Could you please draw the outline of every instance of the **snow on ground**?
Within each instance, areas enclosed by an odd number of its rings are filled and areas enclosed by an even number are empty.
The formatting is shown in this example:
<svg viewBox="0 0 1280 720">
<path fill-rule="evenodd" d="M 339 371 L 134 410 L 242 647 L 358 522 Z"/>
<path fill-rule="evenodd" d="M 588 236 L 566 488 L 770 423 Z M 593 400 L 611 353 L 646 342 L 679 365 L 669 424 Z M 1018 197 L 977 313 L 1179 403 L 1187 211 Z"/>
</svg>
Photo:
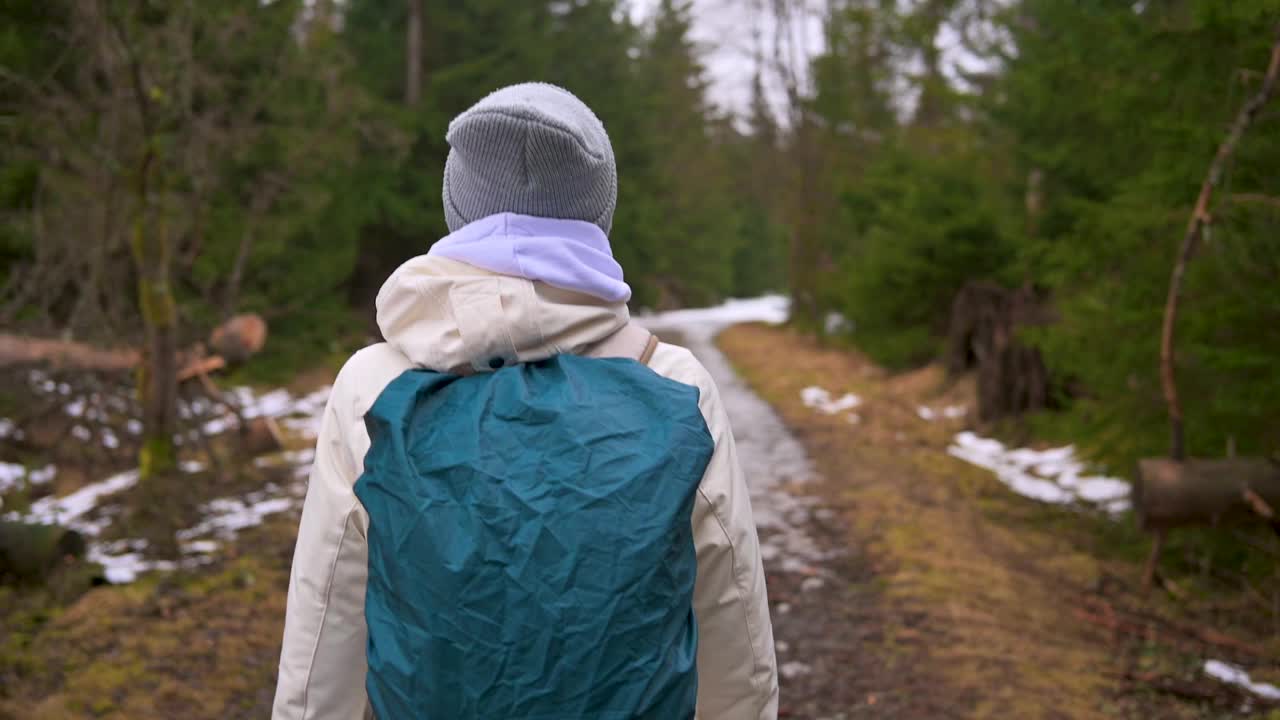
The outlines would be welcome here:
<svg viewBox="0 0 1280 720">
<path fill-rule="evenodd" d="M 16 439 L 22 439 L 23 434 L 13 421 L 7 418 L 0 418 L 0 438 L 6 438 L 12 436 Z"/>
<path fill-rule="evenodd" d="M 1058 504 L 1082 503 L 1102 508 L 1114 515 L 1129 510 L 1131 485 L 1122 479 L 1086 474 L 1085 465 L 1076 458 L 1074 446 L 1067 446 L 1045 450 L 1009 449 L 1000 441 L 982 437 L 967 431 L 956 435 L 948 453 L 967 462 L 993 471 L 999 480 L 1016 493 L 1043 502 Z"/>
<path fill-rule="evenodd" d="M 11 491 L 22 485 L 30 486 L 47 484 L 56 474 L 56 468 L 53 464 L 37 469 L 30 469 L 23 465 L 4 462 L 0 462 L 0 495 Z M 0 497 L 0 508 L 3 508 L 3 499 Z"/>
<path fill-rule="evenodd" d="M 721 305 L 707 308 L 687 309 L 655 314 L 639 312 L 634 318 L 643 325 L 653 329 L 671 329 L 686 333 L 696 333 L 701 336 L 710 337 L 730 325 L 752 322 L 779 324 L 786 322 L 789 314 L 789 299 L 781 295 L 771 295 L 753 299 L 731 299 Z"/>
<path fill-rule="evenodd" d="M 778 668 L 779 673 L 786 679 L 792 679 L 801 676 L 810 674 L 812 671 L 812 666 L 803 662 L 797 661 L 789 661 L 781 664 Z"/>
<path fill-rule="evenodd" d="M 1223 682 L 1241 687 L 1263 698 L 1275 701 L 1280 700 L 1280 687 L 1266 683 L 1253 682 L 1249 674 L 1240 667 L 1218 660 L 1207 660 L 1203 668 L 1205 673 Z"/>
<path fill-rule="evenodd" d="M 241 497 L 216 498 L 203 506 L 203 520 L 178 534 L 184 561 L 157 560 L 146 557 L 147 541 L 138 539 L 103 541 L 98 539 L 119 514 L 119 508 L 103 507 L 92 520 L 88 517 L 107 497 L 135 486 L 139 478 L 136 469 L 116 474 L 62 497 L 45 497 L 33 503 L 26 514 L 8 512 L 3 519 L 43 524 L 57 524 L 84 534 L 89 544 L 88 559 L 103 565 L 108 582 L 129 583 L 147 571 L 167 571 L 207 563 L 210 555 L 241 530 L 261 524 L 268 516 L 300 507 L 305 490 L 304 483 L 314 459 L 314 450 L 307 449 L 260 457 L 254 462 L 260 466 L 281 464 L 294 467 L 294 481 L 287 486 L 272 484 Z M 290 429 L 312 439 L 317 434 L 330 389 L 326 387 L 297 399 L 284 390 L 274 390 L 260 395 L 245 387 L 232 390 L 246 418 L 270 416 Z M 0 463 L 0 495 L 14 488 L 21 479 L 30 485 L 48 482 L 57 471 L 52 465 L 31 472 L 19 465 Z M 234 418 L 229 416 L 207 421 L 205 432 L 220 432 L 234 428 Z M 184 461 L 179 465 L 182 472 L 193 473 L 204 469 L 200 462 Z M 61 392 L 51 381 L 35 378 L 47 392 Z M 78 416 L 86 411 L 73 402 L 66 408 L 69 415 Z M 132 433 L 140 432 L 141 425 L 127 428 Z M 7 427 L 0 422 L 0 432 Z"/>
<path fill-rule="evenodd" d="M 861 403 L 861 398 L 853 393 L 847 393 L 838 398 L 834 398 L 830 392 L 823 388 L 815 386 L 805 387 L 801 392 L 802 401 L 806 406 L 828 415 L 835 415 L 858 407 Z"/>
<path fill-rule="evenodd" d="M 926 406 L 921 406 L 917 408 L 917 415 L 922 419 L 926 421 L 932 422 L 939 419 L 946 419 L 950 420 L 964 418 L 967 414 L 968 410 L 965 406 L 958 405 L 944 407 L 940 411 Z"/>
</svg>

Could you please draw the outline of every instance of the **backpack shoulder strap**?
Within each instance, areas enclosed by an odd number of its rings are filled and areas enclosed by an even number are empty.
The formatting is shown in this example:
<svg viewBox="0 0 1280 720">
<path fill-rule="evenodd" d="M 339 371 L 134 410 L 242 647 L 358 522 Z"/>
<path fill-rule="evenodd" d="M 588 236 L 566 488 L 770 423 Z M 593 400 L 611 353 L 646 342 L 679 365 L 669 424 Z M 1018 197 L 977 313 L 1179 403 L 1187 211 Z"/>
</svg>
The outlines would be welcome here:
<svg viewBox="0 0 1280 720">
<path fill-rule="evenodd" d="M 583 355 L 587 357 L 602 358 L 627 358 L 635 360 L 643 365 L 648 365 L 660 342 L 653 333 L 634 322 L 630 322 L 607 338 L 588 349 Z"/>
</svg>

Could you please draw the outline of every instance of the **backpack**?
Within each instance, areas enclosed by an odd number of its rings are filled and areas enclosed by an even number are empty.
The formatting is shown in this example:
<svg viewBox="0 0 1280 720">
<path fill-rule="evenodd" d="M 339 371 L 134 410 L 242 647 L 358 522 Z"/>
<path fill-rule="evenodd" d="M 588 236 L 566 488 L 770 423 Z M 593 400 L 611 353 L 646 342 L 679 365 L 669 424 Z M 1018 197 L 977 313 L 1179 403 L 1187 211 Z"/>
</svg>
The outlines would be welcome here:
<svg viewBox="0 0 1280 720">
<path fill-rule="evenodd" d="M 695 711 L 697 631 L 692 604 L 696 565 L 691 525 L 694 498 L 715 446 L 698 407 L 698 389 L 662 377 L 645 366 L 658 343 L 647 331 L 629 325 L 584 356 L 564 355 L 469 376 L 410 370 L 386 387 L 365 419 L 372 444 L 354 491 L 369 515 L 366 605 L 368 668 L 366 684 L 373 713 L 384 720 L 691 720 Z"/>
</svg>

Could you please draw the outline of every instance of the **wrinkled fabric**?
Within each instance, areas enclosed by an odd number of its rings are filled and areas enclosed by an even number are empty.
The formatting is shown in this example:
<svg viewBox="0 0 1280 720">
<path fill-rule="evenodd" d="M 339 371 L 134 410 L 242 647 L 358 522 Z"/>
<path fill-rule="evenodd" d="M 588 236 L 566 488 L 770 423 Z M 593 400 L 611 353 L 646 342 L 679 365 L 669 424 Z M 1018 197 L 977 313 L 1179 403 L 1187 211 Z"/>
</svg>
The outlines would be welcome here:
<svg viewBox="0 0 1280 720">
<path fill-rule="evenodd" d="M 369 346 L 350 358 L 336 378 L 319 434 L 293 560 L 273 716 L 274 720 L 364 720 L 368 713 L 365 600 L 368 565 L 368 513 L 353 491 L 371 443 L 364 418 L 387 386 L 407 370 L 482 365 L 492 347 L 510 347 L 520 362 L 536 362 L 563 353 L 577 353 L 604 341 L 629 321 L 626 307 L 525 279 L 503 276 L 445 258 L 424 256 L 409 261 L 388 280 L 378 298 L 378 320 L 387 341 Z M 697 626 L 697 720 L 777 720 L 778 679 L 764 574 L 748 490 L 737 456 L 728 416 L 711 376 L 687 349 L 662 343 L 648 365 L 655 375 L 698 389 L 698 407 L 716 446 L 693 501 L 692 528 L 697 564 L 693 603 Z M 499 294 L 499 302 L 482 302 L 485 287 Z M 474 298 L 474 304 L 453 303 L 456 293 Z M 470 314 L 455 315 L 464 305 Z"/>
<path fill-rule="evenodd" d="M 366 418 L 372 445 L 355 492 L 369 514 L 369 571 L 365 613 L 368 624 L 368 692 L 376 716 L 384 718 L 618 720 L 692 719 L 696 701 L 696 627 L 692 604 L 697 563 L 690 524 L 695 496 L 714 446 L 698 407 L 697 389 L 661 378 L 633 361 L 564 357 L 469 379 L 427 372 L 407 372 L 389 385 Z"/>
</svg>

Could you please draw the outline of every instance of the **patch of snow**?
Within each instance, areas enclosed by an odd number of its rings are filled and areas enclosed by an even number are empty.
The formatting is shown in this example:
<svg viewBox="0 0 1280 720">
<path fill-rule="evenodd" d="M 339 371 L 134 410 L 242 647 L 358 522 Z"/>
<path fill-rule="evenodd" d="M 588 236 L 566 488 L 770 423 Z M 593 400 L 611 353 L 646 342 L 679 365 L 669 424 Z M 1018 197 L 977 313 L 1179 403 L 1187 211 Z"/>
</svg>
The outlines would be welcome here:
<svg viewBox="0 0 1280 720">
<path fill-rule="evenodd" d="M 126 431 L 132 435 L 139 435 L 143 432 L 144 427 L 141 421 L 135 419 L 131 419 L 126 422 Z"/>
<path fill-rule="evenodd" d="M 223 498 L 212 500 L 204 506 L 205 519 L 195 526 L 178 532 L 177 537 L 181 540 L 188 540 L 210 534 L 215 534 L 222 537 L 232 537 L 240 530 L 262 524 L 267 516 L 289 510 L 297 506 L 299 500 L 294 497 L 277 497 L 255 501 L 235 498 Z"/>
<path fill-rule="evenodd" d="M 779 640 L 775 643 L 775 647 L 776 651 L 780 654 L 789 652 L 790 646 L 788 642 Z"/>
<path fill-rule="evenodd" d="M 101 435 L 103 446 L 109 449 L 115 449 L 119 447 L 120 443 L 118 438 L 114 431 L 109 428 L 103 428 Z"/>
<path fill-rule="evenodd" d="M 834 415 L 858 407 L 861 403 L 861 398 L 852 393 L 847 393 L 838 398 L 833 398 L 829 391 L 817 386 L 805 387 L 801 392 L 802 401 L 806 406 L 828 415 Z"/>
<path fill-rule="evenodd" d="M 197 540 L 182 544 L 181 548 L 182 552 L 189 554 L 210 554 L 217 551 L 221 546 L 219 542 L 212 540 Z"/>
<path fill-rule="evenodd" d="M 1236 685 L 1269 700 L 1280 700 L 1280 687 L 1271 684 L 1253 682 L 1249 674 L 1243 668 L 1218 660 L 1207 660 L 1204 665 L 1204 672 L 1212 677 L 1226 683 Z"/>
<path fill-rule="evenodd" d="M 217 435 L 227 432 L 231 427 L 235 420 L 230 416 L 219 418 L 206 422 L 201 428 L 203 433 L 207 435 Z"/>
<path fill-rule="evenodd" d="M 967 415 L 968 409 L 964 406 L 957 405 L 955 406 L 948 406 L 939 411 L 926 406 L 921 406 L 917 408 L 917 414 L 921 419 L 931 422 L 940 419 L 960 419 Z"/>
<path fill-rule="evenodd" d="M 797 661 L 789 661 L 778 666 L 779 673 L 785 678 L 790 679 L 810 674 L 812 671 L 812 667 L 805 663 Z"/>
<path fill-rule="evenodd" d="M 71 434 L 74 438 L 83 442 L 88 442 L 93 438 L 90 429 L 82 425 L 76 425 L 71 429 Z"/>
<path fill-rule="evenodd" d="M 140 574 L 153 570 L 172 571 L 178 566 L 172 561 L 146 559 L 140 552 L 127 552 L 120 554 L 109 554 L 105 552 L 98 546 L 91 546 L 87 555 L 88 561 L 98 563 L 103 566 L 105 576 L 108 582 L 115 584 L 121 584 L 134 582 Z"/>
<path fill-rule="evenodd" d="M 7 438 L 11 437 L 16 440 L 21 440 L 24 436 L 23 431 L 11 420 L 7 418 L 0 418 L 0 438 Z"/>
<path fill-rule="evenodd" d="M 811 592 L 820 589 L 825 586 L 825 582 L 822 578 L 814 577 L 810 577 L 803 581 L 801 585 L 801 590 L 804 592 Z"/>
<path fill-rule="evenodd" d="M 824 330 L 827 335 L 832 335 L 847 334 L 853 332 L 854 328 L 854 324 L 844 315 L 838 312 L 829 312 L 824 319 Z"/>
<path fill-rule="evenodd" d="M 723 328 L 735 324 L 750 322 L 763 322 L 771 324 L 780 324 L 786 322 L 789 314 L 790 301 L 787 297 L 780 295 L 771 295 L 753 299 L 731 299 L 720 305 L 714 307 L 679 310 L 655 314 L 642 313 L 637 315 L 637 319 L 644 325 L 652 327 L 674 327 L 683 328 L 695 325 L 712 326 Z"/>
<path fill-rule="evenodd" d="M 19 464 L 0 462 L 0 494 L 7 492 L 17 486 L 22 479 L 26 477 L 27 473 L 26 467 Z"/>
<path fill-rule="evenodd" d="M 1111 514 L 1120 514 L 1129 508 L 1130 484 L 1122 479 L 1085 474 L 1085 465 L 1076 458 L 1073 445 L 1041 451 L 1025 448 L 1010 450 L 997 440 L 981 437 L 971 432 L 962 432 L 956 435 L 947 452 L 953 456 L 994 472 L 999 480 L 1018 494 L 1047 503 L 1064 504 L 1079 502 L 1101 507 Z"/>
<path fill-rule="evenodd" d="M 51 463 L 42 468 L 33 470 L 28 473 L 27 481 L 29 485 L 44 485 L 52 481 L 57 474 L 57 467 Z"/>
<path fill-rule="evenodd" d="M 89 535 L 97 535 L 101 529 L 96 523 L 83 522 L 83 517 L 96 507 L 101 498 L 128 489 L 138 482 L 138 471 L 132 470 L 111 476 L 104 480 L 86 486 L 75 492 L 63 497 L 45 497 L 32 504 L 27 515 L 20 518 L 24 522 L 61 525 Z"/>
<path fill-rule="evenodd" d="M 779 615 L 788 614 L 791 610 L 791 605 L 788 603 L 781 603 L 776 606 L 776 610 Z"/>
</svg>

